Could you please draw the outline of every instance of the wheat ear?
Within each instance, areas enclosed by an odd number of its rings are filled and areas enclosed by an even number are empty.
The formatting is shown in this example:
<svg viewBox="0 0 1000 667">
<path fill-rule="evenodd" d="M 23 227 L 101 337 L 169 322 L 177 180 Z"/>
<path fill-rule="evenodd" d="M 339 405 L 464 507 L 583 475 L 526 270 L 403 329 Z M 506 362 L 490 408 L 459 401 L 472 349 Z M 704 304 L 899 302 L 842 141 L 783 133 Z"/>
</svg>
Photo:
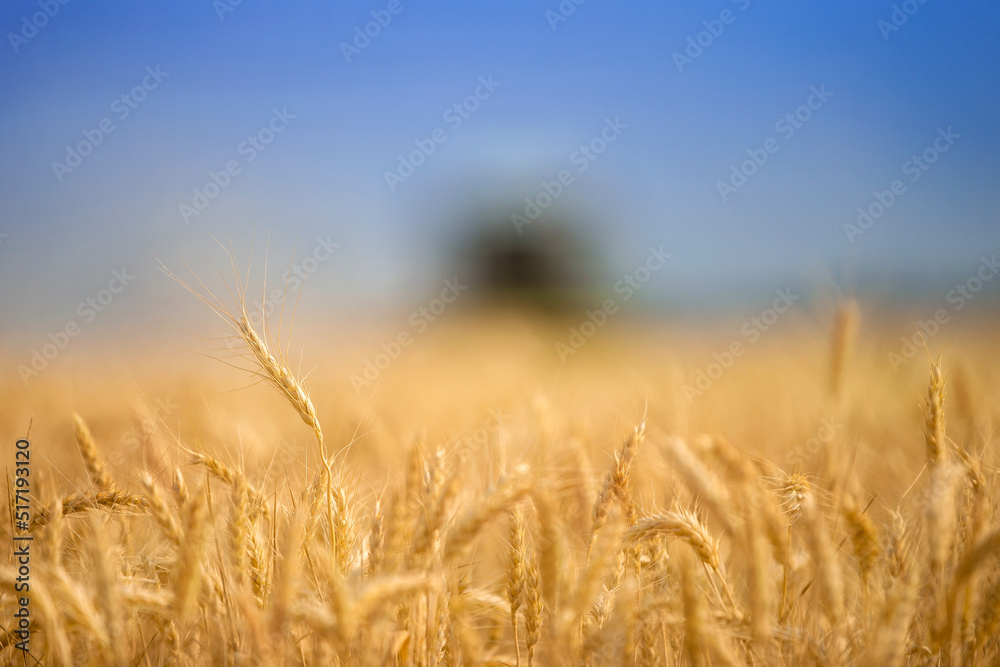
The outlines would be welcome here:
<svg viewBox="0 0 1000 667">
<path fill-rule="evenodd" d="M 79 415 L 73 414 L 76 440 L 84 462 L 89 477 L 96 488 L 101 491 L 109 491 L 113 482 L 101 462 L 96 444 L 90 431 L 83 419 Z"/>
<path fill-rule="evenodd" d="M 702 562 L 718 572 L 720 565 L 718 542 L 711 534 L 709 530 L 693 512 L 682 509 L 678 511 L 666 512 L 643 519 L 626 531 L 624 537 L 627 544 L 636 544 L 660 535 L 680 538 L 686 542 Z"/>
<path fill-rule="evenodd" d="M 947 445 L 945 439 L 945 413 L 944 409 L 945 391 L 945 385 L 939 358 L 937 362 L 932 362 L 925 412 L 925 443 L 928 462 L 931 466 L 944 462 L 947 455 Z"/>
<path fill-rule="evenodd" d="M 519 508 L 515 508 L 510 514 L 509 537 L 509 551 L 506 570 L 506 591 L 510 607 L 510 618 L 512 627 L 516 658 L 516 666 L 520 666 L 520 649 L 518 637 L 517 611 L 521 605 L 525 582 L 525 534 L 523 516 Z"/>
<path fill-rule="evenodd" d="M 180 527 L 172 512 L 168 508 L 151 475 L 147 472 L 143 474 L 142 481 L 149 510 L 154 519 L 168 539 L 176 546 L 180 546 L 181 536 Z"/>
</svg>

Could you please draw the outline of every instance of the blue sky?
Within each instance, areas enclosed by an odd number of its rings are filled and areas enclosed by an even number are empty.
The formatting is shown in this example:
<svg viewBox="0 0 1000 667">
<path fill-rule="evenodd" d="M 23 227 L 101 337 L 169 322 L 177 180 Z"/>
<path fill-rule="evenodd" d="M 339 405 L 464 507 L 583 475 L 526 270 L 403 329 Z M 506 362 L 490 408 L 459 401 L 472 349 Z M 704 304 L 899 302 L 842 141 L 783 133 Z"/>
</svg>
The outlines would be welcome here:
<svg viewBox="0 0 1000 667">
<path fill-rule="evenodd" d="M 8 320 L 43 332 L 70 317 L 77 303 L 106 284 L 115 268 L 135 271 L 137 293 L 119 307 L 126 314 L 177 292 L 155 267 L 155 257 L 174 267 L 218 268 L 225 260 L 212 237 L 249 249 L 251 234 L 270 239 L 270 256 L 284 263 L 292 252 L 309 254 L 320 237 L 340 243 L 339 255 L 310 275 L 311 289 L 345 303 L 366 304 L 413 293 L 448 276 L 440 255 L 442 240 L 462 229 L 465 212 L 481 205 L 514 212 L 562 170 L 571 169 L 575 177 L 551 207 L 595 231 L 612 265 L 627 271 L 643 259 L 649 245 L 664 245 L 674 254 L 669 276 L 653 289 L 700 295 L 756 284 L 767 294 L 782 281 L 813 272 L 870 276 L 971 276 L 982 254 L 997 250 L 1000 74 L 999 5 L 987 2 L 801 2 L 614 3 L 589 0 L 555 24 L 559 2 L 406 2 L 340 3 L 244 1 L 221 15 L 218 3 L 53 2 L 46 21 L 37 18 L 47 2 L 7 2 L 0 16 L 5 39 L 0 47 L 0 234 L 0 305 Z M 446 139 L 392 192 L 384 175 L 440 127 Z M 852 244 L 845 228 L 898 178 L 906 189 Z M 718 185 L 771 138 L 778 148 L 724 201 Z M 627 127 L 581 172 L 572 164 L 573 153 L 599 136 L 609 118 Z M 181 209 L 232 161 L 239 167 L 205 209 L 186 221 Z M 903 168 L 949 127 L 956 138 L 914 182 Z M 52 166 L 108 119 L 114 127 L 71 172 Z M 775 123 L 809 102 L 812 89 L 824 87 L 830 94 L 789 137 Z M 444 112 L 474 95 L 481 78 L 498 83 L 455 128 Z M 347 61 L 342 48 L 374 17 L 391 20 Z M 268 127 L 277 109 L 285 125 L 249 162 L 245 141 Z M 123 118 L 121 96 L 131 96 L 144 79 L 151 85 Z M 700 38 L 705 46 L 679 69 L 675 55 Z M 23 21 L 46 23 L 33 32 Z"/>
</svg>

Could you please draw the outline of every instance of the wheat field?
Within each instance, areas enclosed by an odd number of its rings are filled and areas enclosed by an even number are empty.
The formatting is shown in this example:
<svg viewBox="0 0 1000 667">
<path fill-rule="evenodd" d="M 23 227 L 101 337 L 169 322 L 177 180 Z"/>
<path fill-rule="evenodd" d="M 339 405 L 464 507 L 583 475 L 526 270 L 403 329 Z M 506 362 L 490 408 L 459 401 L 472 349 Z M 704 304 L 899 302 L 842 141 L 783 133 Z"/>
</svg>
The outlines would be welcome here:
<svg viewBox="0 0 1000 667">
<path fill-rule="evenodd" d="M 211 362 L 183 349 L 160 361 L 146 346 L 122 351 L 118 365 L 99 360 L 53 367 L 26 391 L 12 382 L 3 387 L 0 422 L 10 463 L 18 437 L 31 442 L 30 527 L 17 526 L 14 465 L 6 466 L 11 520 L 2 523 L 6 553 L 0 570 L 1 660 L 6 664 L 84 665 L 991 665 L 1000 660 L 1000 531 L 996 515 L 996 362 L 983 323 L 955 325 L 895 372 L 886 361 L 900 327 L 870 323 L 865 307 L 846 301 L 789 318 L 694 397 L 690 383 L 732 336 L 626 320 L 610 324 L 563 364 L 552 349 L 566 327 L 515 316 L 457 316 L 438 324 L 366 389 L 356 392 L 348 379 L 361 363 L 347 350 L 313 339 L 299 355 L 279 331 L 254 325 L 241 293 L 233 304 L 193 290 L 221 316 L 230 338 Z M 30 535 L 30 654 L 21 650 L 14 620 L 21 596 L 13 536 Z"/>
</svg>

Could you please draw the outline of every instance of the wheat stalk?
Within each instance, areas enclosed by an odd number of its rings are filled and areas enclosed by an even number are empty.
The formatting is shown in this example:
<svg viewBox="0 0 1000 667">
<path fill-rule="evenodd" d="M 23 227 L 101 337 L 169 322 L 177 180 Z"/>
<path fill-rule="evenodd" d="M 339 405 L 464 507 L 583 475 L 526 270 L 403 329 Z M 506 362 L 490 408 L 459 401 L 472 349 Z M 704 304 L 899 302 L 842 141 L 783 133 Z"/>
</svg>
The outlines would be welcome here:
<svg viewBox="0 0 1000 667">
<path fill-rule="evenodd" d="M 526 577 L 525 564 L 525 533 L 523 516 L 520 508 L 516 508 L 510 513 L 509 530 L 509 547 L 506 571 L 506 592 L 510 607 L 510 619 L 513 631 L 516 660 L 516 664 L 520 666 L 520 649 L 518 637 L 517 612 L 522 603 Z"/>
<path fill-rule="evenodd" d="M 74 413 L 73 417 L 77 444 L 85 465 L 89 477 L 94 486 L 100 491 L 109 491 L 112 486 L 112 481 L 100 459 L 97 446 L 89 429 L 83 419 Z"/>
<path fill-rule="evenodd" d="M 869 516 L 860 510 L 853 499 L 849 499 L 844 502 L 842 509 L 843 515 L 847 523 L 853 547 L 858 563 L 858 570 L 866 586 L 881 553 L 877 532 L 874 523 Z"/>
<path fill-rule="evenodd" d="M 183 539 L 175 562 L 173 578 L 174 599 L 173 620 L 183 627 L 189 622 L 200 591 L 203 573 L 204 549 L 203 542 L 206 536 L 206 495 L 204 491 L 195 495 L 189 506 L 185 508 L 183 520 Z"/>
<path fill-rule="evenodd" d="M 372 514 L 368 543 L 368 560 L 366 566 L 366 575 L 370 578 L 378 574 L 383 561 L 384 560 L 386 539 L 385 534 L 385 520 L 380 501 L 376 501 L 376 505 Z"/>
<path fill-rule="evenodd" d="M 838 625 L 844 616 L 843 580 L 841 571 L 836 561 L 834 548 L 815 500 L 811 494 L 806 494 L 801 505 L 802 519 L 806 528 L 807 544 L 816 568 L 814 581 L 821 592 L 825 613 L 832 625 Z"/>
<path fill-rule="evenodd" d="M 544 606 L 537 567 L 530 559 L 525 566 L 524 601 L 524 618 L 526 635 L 525 639 L 529 667 L 533 666 L 536 647 L 540 639 L 540 633 L 543 620 Z"/>
<path fill-rule="evenodd" d="M 316 438 L 324 464 L 329 475 L 329 465 L 321 426 L 314 405 L 305 388 L 284 362 L 284 358 L 273 353 L 266 339 L 266 320 L 264 320 L 265 336 L 261 336 L 252 323 L 247 304 L 246 286 L 240 279 L 235 263 L 235 256 L 229 252 L 234 274 L 234 288 L 227 287 L 233 297 L 234 307 L 230 309 L 198 280 L 205 290 L 204 294 L 197 290 L 175 275 L 161 263 L 160 267 L 164 272 L 228 323 L 245 345 L 248 358 L 257 368 L 252 372 L 277 390 L 293 408 L 305 424 L 311 428 Z"/>
<path fill-rule="evenodd" d="M 925 440 L 927 459 L 930 466 L 937 465 L 945 461 L 948 451 L 945 436 L 945 415 L 944 411 L 945 385 L 939 360 L 931 363 L 931 371 L 925 410 Z"/>
<path fill-rule="evenodd" d="M 160 494 L 152 477 L 149 473 L 144 473 L 142 480 L 143 486 L 146 493 L 145 497 L 149 511 L 167 538 L 176 546 L 180 546 L 181 536 L 181 529 L 174 515 L 168 508 L 164 499 Z"/>
<path fill-rule="evenodd" d="M 839 402 L 843 397 L 843 392 L 845 371 L 857 328 L 858 316 L 858 308 L 854 299 L 843 301 L 838 307 L 834 324 L 831 348 L 830 367 L 830 394 Z"/>
</svg>

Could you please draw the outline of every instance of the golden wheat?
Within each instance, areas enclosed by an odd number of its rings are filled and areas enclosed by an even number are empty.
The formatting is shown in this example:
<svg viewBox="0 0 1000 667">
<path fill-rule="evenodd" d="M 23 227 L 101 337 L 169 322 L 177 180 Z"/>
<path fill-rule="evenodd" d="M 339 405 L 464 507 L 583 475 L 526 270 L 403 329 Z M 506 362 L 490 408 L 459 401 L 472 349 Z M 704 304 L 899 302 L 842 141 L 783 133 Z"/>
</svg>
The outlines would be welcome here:
<svg viewBox="0 0 1000 667">
<path fill-rule="evenodd" d="M 243 446 L 242 424 L 220 425 L 223 408 L 191 415 L 163 450 L 143 451 L 141 463 L 115 464 L 116 422 L 96 400 L 80 407 L 95 429 L 77 415 L 62 415 L 51 458 L 66 467 L 38 467 L 30 528 L 39 550 L 31 571 L 32 653 L 40 664 L 143 665 L 247 664 L 268 665 L 700 665 L 827 664 L 868 665 L 997 664 L 1000 657 L 1000 524 L 996 521 L 998 459 L 992 447 L 995 395 L 971 396 L 972 379 L 963 379 L 955 418 L 946 422 L 945 388 L 952 386 L 943 356 L 930 362 L 930 376 L 885 376 L 851 367 L 866 352 L 857 337 L 858 304 L 845 301 L 833 322 L 833 344 L 819 335 L 808 360 L 782 361 L 791 352 L 770 350 L 715 388 L 720 398 L 680 410 L 651 387 L 634 422 L 601 414 L 602 406 L 636 394 L 635 386 L 607 384 L 608 363 L 590 371 L 568 370 L 574 388 L 564 396 L 524 397 L 537 377 L 506 356 L 498 369 L 477 368 L 511 389 L 489 395 L 471 388 L 479 376 L 429 377 L 417 358 L 400 362 L 401 388 L 388 377 L 380 415 L 365 400 L 319 382 L 293 371 L 264 323 L 255 328 L 240 284 L 233 309 L 199 294 L 233 329 L 252 374 L 270 387 L 246 412 L 272 430 Z M 500 405 L 520 411 L 477 444 L 445 438 L 473 425 L 487 407 Z M 8 621 L 19 606 L 19 568 L 12 551 L 0 571 L 0 611 Z M 799 447 L 831 407 L 845 434 L 811 449 Z M 0 634 L 0 663 L 21 664 L 16 632 Z M 445 395 L 460 405 L 433 424 L 433 402 Z M 18 535 L 13 484 L 5 534 Z M 642 363 L 658 368 L 657 346 L 642 347 Z M 368 438 L 347 438 L 361 423 L 377 425 Z M 363 441 L 363 446 L 330 454 L 329 443 Z M 864 395 L 875 384 L 886 390 L 869 406 Z M 727 408 L 735 415 L 713 432 Z M 242 447 L 233 455 L 234 430 Z"/>
</svg>

